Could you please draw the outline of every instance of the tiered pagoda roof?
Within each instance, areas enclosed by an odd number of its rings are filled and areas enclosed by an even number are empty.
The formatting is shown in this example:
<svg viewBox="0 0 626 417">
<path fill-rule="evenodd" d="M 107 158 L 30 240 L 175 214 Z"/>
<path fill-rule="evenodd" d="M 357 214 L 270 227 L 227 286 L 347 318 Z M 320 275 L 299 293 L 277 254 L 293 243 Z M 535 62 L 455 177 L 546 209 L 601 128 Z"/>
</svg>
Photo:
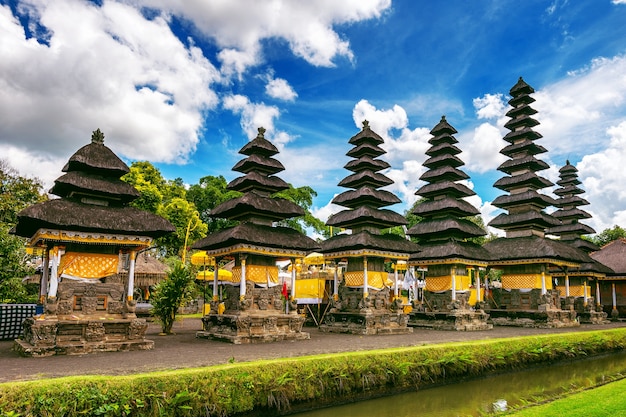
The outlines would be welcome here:
<svg viewBox="0 0 626 417">
<path fill-rule="evenodd" d="M 578 179 L 577 169 L 568 160 L 565 165 L 559 171 L 560 180 L 556 182 L 560 187 L 553 192 L 559 197 L 554 204 L 559 208 L 552 215 L 562 221 L 561 225 L 546 230 L 547 234 L 560 236 L 560 240 L 587 253 L 593 252 L 601 249 L 591 241 L 580 238 L 584 235 L 595 233 L 595 230 L 589 226 L 579 222 L 579 220 L 591 218 L 590 214 L 578 208 L 579 206 L 588 205 L 588 201 L 580 197 L 585 191 L 578 187 L 582 182 Z M 594 262 L 582 264 L 579 269 L 580 272 L 584 272 L 606 274 L 610 274 L 613 270 L 598 262 Z"/>
<path fill-rule="evenodd" d="M 322 252 L 330 256 L 341 253 L 378 253 L 382 256 L 393 256 L 393 254 L 408 254 L 417 250 L 417 245 L 393 234 L 380 234 L 381 230 L 395 226 L 406 225 L 406 219 L 396 212 L 383 208 L 400 202 L 399 198 L 391 192 L 379 189 L 394 182 L 379 171 L 388 168 L 389 164 L 377 158 L 386 153 L 380 146 L 384 141 L 378 134 L 372 131 L 367 120 L 363 124 L 363 129 L 348 141 L 353 147 L 346 155 L 355 158 L 343 166 L 353 173 L 342 180 L 339 185 L 351 189 L 336 196 L 331 202 L 347 208 L 330 217 L 326 223 L 329 226 L 350 229 L 352 233 L 333 236 L 322 243 Z"/>
<path fill-rule="evenodd" d="M 488 252 L 478 245 L 467 240 L 486 235 L 485 230 L 466 218 L 480 214 L 478 210 L 462 198 L 475 195 L 472 190 L 457 182 L 470 178 L 458 168 L 465 163 L 456 156 L 462 152 L 455 144 L 459 143 L 453 135 L 458 132 L 446 120 L 444 115 L 441 120 L 430 132 L 434 136 L 428 141 L 432 146 L 425 152 L 430 158 L 423 163 L 429 169 L 419 178 L 428 183 L 415 192 L 425 200 L 416 206 L 413 213 L 424 218 L 423 220 L 409 229 L 406 234 L 418 237 L 421 251 L 412 255 L 409 261 L 440 262 L 445 260 L 454 261 L 462 260 L 485 261 L 490 258 Z"/>
<path fill-rule="evenodd" d="M 535 173 L 549 167 L 546 163 L 536 158 L 536 155 L 546 152 L 545 148 L 534 142 L 543 136 L 532 129 L 540 123 L 531 117 L 538 112 L 530 106 L 536 100 L 530 96 L 535 90 L 520 77 L 518 81 L 511 89 L 509 103 L 513 108 L 506 113 L 510 119 L 504 126 L 511 131 L 503 137 L 509 144 L 499 152 L 510 158 L 497 168 L 507 175 L 495 182 L 493 186 L 509 193 L 496 198 L 493 203 L 497 207 L 509 212 L 498 215 L 488 225 L 506 231 L 506 238 L 500 238 L 488 243 L 484 246 L 491 254 L 493 258 L 502 262 L 538 259 L 548 262 L 576 265 L 590 260 L 585 253 L 563 243 L 545 238 L 545 230 L 561 225 L 560 220 L 544 212 L 545 208 L 555 204 L 554 199 L 537 191 L 553 185 L 550 181 Z"/>
<path fill-rule="evenodd" d="M 242 249 L 259 250 L 267 254 L 289 255 L 293 251 L 302 252 L 297 255 L 314 250 L 317 246 L 316 242 L 292 228 L 273 226 L 273 223 L 290 218 L 304 215 L 304 210 L 296 204 L 282 198 L 271 198 L 272 194 L 289 188 L 289 185 L 275 174 L 284 170 L 284 165 L 272 157 L 279 152 L 276 147 L 264 137 L 265 129 L 259 127 L 257 137 L 246 144 L 238 153 L 247 156 L 234 166 L 232 170 L 246 174 L 233 180 L 227 185 L 227 189 L 244 193 L 239 197 L 234 198 L 219 205 L 212 210 L 210 216 L 216 218 L 223 218 L 240 221 L 238 225 L 218 232 L 196 242 L 192 247 L 205 250 L 210 254 L 224 254 Z"/>
<path fill-rule="evenodd" d="M 18 214 L 18 223 L 15 229 L 17 236 L 32 237 L 41 229 L 50 229 L 77 232 L 93 232 L 157 238 L 175 230 L 174 226 L 164 218 L 127 205 L 140 196 L 138 191 L 131 185 L 121 180 L 122 176 L 130 171 L 127 165 L 116 156 L 104 143 L 104 136 L 99 129 L 93 132 L 91 143 L 81 148 L 72 156 L 62 171 L 66 173 L 58 178 L 50 192 L 62 198 L 49 200 L 26 208 Z"/>
</svg>

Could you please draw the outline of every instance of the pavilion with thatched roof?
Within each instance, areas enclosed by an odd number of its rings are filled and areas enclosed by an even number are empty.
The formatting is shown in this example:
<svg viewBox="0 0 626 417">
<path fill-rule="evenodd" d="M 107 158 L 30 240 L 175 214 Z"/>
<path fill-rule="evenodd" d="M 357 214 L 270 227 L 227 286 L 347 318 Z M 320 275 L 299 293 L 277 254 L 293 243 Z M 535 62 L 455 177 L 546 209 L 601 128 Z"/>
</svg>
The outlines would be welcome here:
<svg viewBox="0 0 626 417">
<path fill-rule="evenodd" d="M 354 159 L 344 167 L 353 173 L 342 180 L 338 185 L 351 189 L 336 196 L 332 202 L 347 208 L 329 217 L 326 225 L 338 228 L 349 229 L 351 233 L 335 235 L 322 242 L 320 251 L 326 260 L 344 263 L 346 268 L 340 283 L 337 274 L 334 283 L 333 307 L 320 325 L 320 330 L 327 332 L 343 332 L 357 334 L 392 334 L 412 332 L 411 328 L 407 327 L 408 318 L 402 308 L 402 302 L 398 296 L 397 273 L 393 282 L 389 278 L 389 274 L 384 265 L 408 260 L 409 254 L 418 250 L 418 245 L 394 234 L 381 234 L 381 229 L 405 225 L 406 218 L 384 207 L 401 202 L 393 193 L 378 189 L 394 182 L 378 171 L 388 168 L 389 164 L 377 158 L 386 152 L 379 146 L 385 141 L 371 129 L 368 122 L 364 121 L 362 130 L 348 141 L 354 147 L 346 154 Z"/>
<path fill-rule="evenodd" d="M 575 310 L 580 323 L 604 324 L 608 313 L 602 312 L 600 284 L 612 270 L 598 261 L 581 263 L 577 268 L 552 268 L 550 272 L 554 280 L 555 288 L 559 291 L 561 298 L 561 308 L 565 310 Z M 545 230 L 547 234 L 559 236 L 560 240 L 587 253 L 599 250 L 597 246 L 588 240 L 582 239 L 583 235 L 595 233 L 595 230 L 580 221 L 591 217 L 589 213 L 578 208 L 589 203 L 580 196 L 585 192 L 578 186 L 582 183 L 578 178 L 577 169 L 567 161 L 559 171 L 560 178 L 556 183 L 560 186 L 554 192 L 559 198 L 554 202 L 558 210 L 551 214 L 561 221 L 560 225 Z"/>
<path fill-rule="evenodd" d="M 279 152 L 276 147 L 264 137 L 265 129 L 259 128 L 257 137 L 246 144 L 238 153 L 247 156 L 236 164 L 232 169 L 245 174 L 230 182 L 227 188 L 244 194 L 218 205 L 212 211 L 210 216 L 240 221 L 238 225 L 214 233 L 195 243 L 192 248 L 203 250 L 218 263 L 223 257 L 234 258 L 231 281 L 225 285 L 224 298 L 218 299 L 217 287 L 219 268 L 215 268 L 214 297 L 210 313 L 203 317 L 203 330 L 198 332 L 196 336 L 222 340 L 234 343 L 250 343 L 307 339 L 311 336 L 302 330 L 305 319 L 297 314 L 297 303 L 294 297 L 295 268 L 292 275 L 291 296 L 279 285 L 277 259 L 290 259 L 294 265 L 297 258 L 302 258 L 317 249 L 318 245 L 315 241 L 294 229 L 274 224 L 286 219 L 304 215 L 303 208 L 283 198 L 273 198 L 272 194 L 289 188 L 288 184 L 274 174 L 284 170 L 284 165 L 272 157 Z"/>
<path fill-rule="evenodd" d="M 605 278 L 600 281 L 600 287 L 597 297 L 601 297 L 602 300 L 611 300 L 610 306 L 605 303 L 604 311 L 610 314 L 612 319 L 617 319 L 626 316 L 626 238 L 620 238 L 605 245 L 599 250 L 590 254 L 594 260 L 612 269 L 612 271 L 606 274 Z"/>
<path fill-rule="evenodd" d="M 73 154 L 63 169 L 64 175 L 57 179 L 50 192 L 61 197 L 30 206 L 18 213 L 18 222 L 13 233 L 29 239 L 29 246 L 43 249 L 45 254 L 41 282 L 41 301 L 44 306 L 44 314 L 24 322 L 24 340 L 16 340 L 16 348 L 22 355 L 41 356 L 60 354 L 80 354 L 98 351 L 150 349 L 154 342 L 145 339 L 146 321 L 135 316 L 136 303 L 134 299 L 136 255 L 150 246 L 152 240 L 176 230 L 173 225 L 161 217 L 128 205 L 140 195 L 135 188 L 119 179 L 130 170 L 103 142 L 104 136 L 99 129 L 93 133 L 91 142 Z M 127 279 L 122 283 L 117 274 L 125 271 Z"/>
<path fill-rule="evenodd" d="M 503 139 L 509 143 L 500 152 L 509 158 L 497 168 L 507 175 L 495 182 L 494 186 L 508 193 L 497 197 L 492 204 L 506 211 L 493 219 L 488 225 L 504 230 L 507 237 L 498 238 L 484 245 L 491 255 L 490 267 L 502 270 L 501 288 L 493 288 L 489 311 L 493 324 L 506 325 L 554 327 L 579 326 L 575 310 L 561 310 L 558 290 L 554 289 L 550 268 L 575 268 L 591 260 L 585 252 L 565 243 L 544 237 L 546 229 L 561 225 L 561 221 L 545 212 L 545 208 L 555 204 L 554 199 L 537 191 L 554 185 L 536 173 L 549 167 L 535 156 L 547 150 L 535 142 L 543 136 L 532 129 L 540 123 L 531 116 L 537 113 L 530 105 L 536 100 L 530 96 L 535 90 L 521 78 L 511 89 L 509 104 L 513 107 L 506 113 L 510 119 L 504 126 L 511 131 Z"/>
<path fill-rule="evenodd" d="M 470 178 L 458 168 L 465 164 L 457 155 L 461 153 L 454 136 L 456 129 L 449 124 L 445 117 L 429 132 L 434 136 L 428 141 L 432 146 L 425 152 L 429 157 L 423 164 L 429 169 L 419 178 L 428 183 L 414 193 L 424 199 L 412 212 L 421 217 L 421 221 L 408 230 L 407 234 L 418 239 L 421 250 L 412 254 L 407 263 L 411 266 L 426 270 L 423 300 L 414 301 L 415 308 L 410 315 L 409 325 L 447 330 L 461 330 L 466 331 L 491 329 L 492 325 L 487 323 L 488 316 L 482 309 L 479 268 L 487 267 L 490 256 L 485 249 L 470 239 L 486 235 L 486 231 L 468 219 L 479 214 L 478 210 L 463 198 L 476 194 L 458 181 Z"/>
</svg>

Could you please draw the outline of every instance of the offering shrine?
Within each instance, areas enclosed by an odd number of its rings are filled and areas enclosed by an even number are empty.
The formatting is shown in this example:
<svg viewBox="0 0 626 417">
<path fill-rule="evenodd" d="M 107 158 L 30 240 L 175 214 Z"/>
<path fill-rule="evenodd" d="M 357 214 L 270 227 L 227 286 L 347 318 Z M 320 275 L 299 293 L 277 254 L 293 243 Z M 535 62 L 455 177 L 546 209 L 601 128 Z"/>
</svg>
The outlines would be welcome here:
<svg viewBox="0 0 626 417">
<path fill-rule="evenodd" d="M 149 247 L 154 239 L 174 231 L 174 226 L 161 217 L 128 205 L 140 195 L 135 188 L 120 179 L 130 169 L 104 143 L 104 136 L 99 129 L 93 133 L 91 142 L 72 155 L 50 192 L 60 197 L 31 206 L 19 212 L 15 234 L 29 239 L 29 246 L 44 249 L 45 255 L 41 284 L 41 299 L 45 313 L 24 321 L 24 337 L 15 341 L 14 349 L 24 356 L 48 356 L 58 354 L 80 354 L 102 351 L 152 349 L 154 341 L 145 340 L 146 321 L 136 317 L 134 273 L 136 256 Z"/>
<path fill-rule="evenodd" d="M 386 152 L 379 146 L 385 142 L 379 135 L 371 130 L 368 121 L 364 121 L 362 130 L 350 139 L 349 143 L 354 146 L 347 154 L 352 159 L 344 167 L 353 173 L 342 180 L 338 185 L 351 189 L 336 196 L 331 202 L 347 208 L 329 217 L 326 225 L 351 231 L 335 235 L 322 242 L 321 251 L 326 261 L 334 261 L 336 265 L 342 264 L 345 269 L 342 278 L 336 274 L 334 279 L 332 307 L 319 327 L 321 331 L 360 334 L 397 334 L 413 332 L 407 325 L 408 317 L 403 311 L 402 300 L 398 297 L 397 274 L 390 273 L 390 265 L 407 260 L 410 254 L 419 250 L 416 244 L 396 234 L 381 234 L 381 229 L 405 225 L 406 218 L 384 207 L 401 202 L 392 192 L 378 189 L 394 182 L 379 171 L 391 167 L 388 163 L 377 158 Z"/>
<path fill-rule="evenodd" d="M 217 289 L 219 268 L 215 268 L 214 289 L 210 313 L 203 316 L 203 330 L 197 332 L 197 337 L 218 339 L 236 344 L 308 339 L 310 334 L 302 331 L 305 318 L 297 314 L 297 302 L 294 297 L 295 267 L 292 272 L 291 290 L 279 285 L 277 260 L 290 259 L 294 266 L 297 259 L 302 258 L 319 247 L 316 242 L 294 229 L 276 224 L 286 219 L 304 215 L 303 209 L 291 201 L 271 195 L 289 188 L 288 184 L 274 174 L 284 170 L 284 165 L 271 156 L 278 154 L 277 148 L 264 137 L 265 129 L 259 127 L 257 137 L 246 144 L 238 153 L 247 156 L 234 166 L 233 170 L 246 174 L 229 183 L 227 189 L 244 193 L 239 197 L 229 200 L 214 208 L 211 213 L 212 217 L 240 221 L 238 225 L 214 233 L 195 243 L 192 248 L 206 251 L 206 256 L 214 257 L 216 265 L 225 257 L 233 258 L 232 278 L 222 281 L 224 289 L 220 300 Z"/>
<path fill-rule="evenodd" d="M 551 273 L 555 282 L 555 287 L 560 293 L 562 310 L 575 310 L 578 318 L 581 323 L 601 324 L 606 322 L 607 313 L 602 311 L 600 292 L 600 281 L 613 271 L 599 262 L 594 260 L 580 264 L 579 268 L 569 269 L 552 268 Z M 590 204 L 580 196 L 585 191 L 578 187 L 581 183 L 577 174 L 578 170 L 568 162 L 559 170 L 560 178 L 556 184 L 560 186 L 554 192 L 558 197 L 555 202 L 555 206 L 559 208 L 552 215 L 562 221 L 561 225 L 547 229 L 546 233 L 559 236 L 561 241 L 569 244 L 587 253 L 593 252 L 601 249 L 590 241 L 580 238 L 586 234 L 592 234 L 596 231 L 578 220 L 591 218 L 590 214 L 577 207 Z"/>
<path fill-rule="evenodd" d="M 458 181 L 470 178 L 458 168 L 465 164 L 457 155 L 461 153 L 454 135 L 457 131 L 444 118 L 429 132 L 434 136 L 428 141 L 432 146 L 425 152 L 429 157 L 423 164 L 429 169 L 419 178 L 428 183 L 414 193 L 423 199 L 415 207 L 412 213 L 424 219 L 408 230 L 407 234 L 418 239 L 420 251 L 411 255 L 407 264 L 419 269 L 426 269 L 423 298 L 413 301 L 413 310 L 410 314 L 409 325 L 445 330 L 459 330 L 466 331 L 491 329 L 492 325 L 487 323 L 488 315 L 482 309 L 484 303 L 479 271 L 488 265 L 489 255 L 485 249 L 470 240 L 487 234 L 481 227 L 468 219 L 479 214 L 479 210 L 462 198 L 475 195 L 473 191 Z"/>
<path fill-rule="evenodd" d="M 549 166 L 535 157 L 547 151 L 535 142 L 543 136 L 532 129 L 540 123 L 531 116 L 537 113 L 530 105 L 536 100 L 530 96 L 535 90 L 521 78 L 511 89 L 509 104 L 513 107 L 506 113 L 510 120 L 504 125 L 510 132 L 503 137 L 508 144 L 500 152 L 510 158 L 497 168 L 507 175 L 493 183 L 495 187 L 508 193 L 497 197 L 492 204 L 505 211 L 490 221 L 489 226 L 505 230 L 506 237 L 498 238 L 483 245 L 491 255 L 490 267 L 502 270 L 501 288 L 493 288 L 488 311 L 494 324 L 533 327 L 572 327 L 580 325 L 573 310 L 562 310 L 558 291 L 554 287 L 550 272 L 553 268 L 568 269 L 578 268 L 581 264 L 592 261 L 586 253 L 568 244 L 544 237 L 546 229 L 562 225 L 558 219 L 546 213 L 544 209 L 555 204 L 554 199 L 537 191 L 554 185 L 550 181 L 536 174 Z"/>
</svg>

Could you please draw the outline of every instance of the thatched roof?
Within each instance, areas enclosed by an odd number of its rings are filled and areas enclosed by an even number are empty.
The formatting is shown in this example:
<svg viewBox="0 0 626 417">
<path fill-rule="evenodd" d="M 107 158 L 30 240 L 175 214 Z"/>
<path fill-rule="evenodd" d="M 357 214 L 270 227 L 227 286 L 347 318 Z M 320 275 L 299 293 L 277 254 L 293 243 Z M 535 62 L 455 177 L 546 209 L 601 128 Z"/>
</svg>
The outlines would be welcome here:
<svg viewBox="0 0 626 417">
<path fill-rule="evenodd" d="M 543 161 L 536 158 L 532 155 L 528 155 L 521 158 L 516 158 L 510 159 L 502 163 L 497 169 L 510 175 L 514 172 L 524 169 L 529 169 L 533 171 L 538 171 L 548 169 L 549 165 Z"/>
<path fill-rule="evenodd" d="M 111 207 L 88 204 L 62 199 L 54 199 L 30 206 L 18 213 L 18 223 L 15 230 L 16 234 L 23 237 L 32 237 L 39 228 L 48 228 L 75 231 L 85 231 L 123 234 L 127 235 L 146 236 L 156 238 L 176 230 L 174 226 L 167 220 L 152 213 L 128 206 L 118 207 Z"/>
<path fill-rule="evenodd" d="M 433 169 L 431 169 L 422 174 L 419 179 L 425 181 L 433 183 L 433 182 L 446 181 L 457 181 L 466 179 L 470 179 L 468 175 L 462 171 L 454 167 L 450 166 L 443 166 Z"/>
<path fill-rule="evenodd" d="M 326 223 L 329 226 L 333 226 L 345 228 L 355 228 L 369 225 L 380 229 L 407 224 L 406 218 L 391 210 L 374 208 L 367 206 L 362 206 L 358 208 L 350 210 L 344 210 L 331 216 Z"/>
<path fill-rule="evenodd" d="M 84 146 L 71 156 L 68 162 L 63 168 L 63 172 L 80 171 L 107 176 L 113 176 L 119 178 L 130 171 L 127 165 L 108 148 L 103 144 L 104 136 L 99 129 L 93 132 L 91 143 Z"/>
<path fill-rule="evenodd" d="M 247 222 L 243 222 L 236 226 L 216 232 L 194 243 L 192 249 L 209 250 L 226 249 L 241 244 L 255 245 L 261 247 L 276 248 L 285 250 L 304 251 L 308 252 L 317 250 L 319 246 L 314 240 L 291 228 L 285 227 L 275 227 Z"/>
<path fill-rule="evenodd" d="M 568 262 L 580 264 L 593 261 L 586 253 L 560 241 L 544 238 L 537 236 L 525 236 L 527 237 L 504 238 L 499 238 L 487 243 L 483 246 L 491 255 L 493 264 L 498 266 L 498 261 L 505 263 L 509 261 L 518 261 L 527 260 L 530 264 L 534 260 L 544 260 L 557 262 Z"/>
<path fill-rule="evenodd" d="M 349 170 L 355 172 L 359 172 L 368 169 L 374 172 L 378 172 L 379 171 L 390 167 L 390 164 L 382 160 L 376 159 L 369 156 L 363 156 L 359 158 L 350 161 L 343 167 Z"/>
<path fill-rule="evenodd" d="M 432 169 L 437 167 L 442 166 L 458 167 L 464 165 L 464 162 L 458 157 L 451 153 L 447 152 L 440 152 L 424 161 L 423 166 L 427 167 Z"/>
<path fill-rule="evenodd" d="M 269 157 L 279 153 L 278 149 L 270 142 L 264 138 L 265 129 L 263 127 L 259 127 L 257 137 L 249 142 L 240 149 L 239 153 L 245 155 L 251 155 L 255 154 L 267 157 Z"/>
<path fill-rule="evenodd" d="M 63 197 L 70 198 L 78 196 L 94 196 L 103 197 L 107 200 L 118 201 L 123 204 L 133 201 L 141 195 L 132 185 L 121 180 L 103 176 L 90 174 L 78 171 L 72 171 L 56 179 L 50 193 Z"/>
<path fill-rule="evenodd" d="M 400 254 L 410 254 L 419 250 L 419 245 L 394 234 L 385 234 L 383 235 L 373 234 L 367 231 L 363 231 L 353 234 L 342 234 L 336 235 L 322 242 L 320 252 L 326 255 L 334 253 L 348 251 L 369 250 L 385 252 L 394 252 Z"/>
<path fill-rule="evenodd" d="M 544 208 L 554 205 L 555 201 L 552 197 L 539 193 L 534 190 L 531 190 L 520 193 L 497 196 L 492 203 L 496 207 L 504 209 L 517 206 L 524 204 L 530 204 L 537 207 Z"/>
<path fill-rule="evenodd" d="M 360 187 L 367 186 L 377 188 L 392 184 L 393 184 L 393 181 L 384 175 L 379 173 L 368 170 L 364 170 L 359 172 L 355 173 L 344 178 L 338 185 L 343 187 L 356 189 Z"/>
<path fill-rule="evenodd" d="M 378 208 L 402 202 L 395 194 L 385 190 L 379 190 L 369 187 L 364 186 L 356 190 L 350 190 L 337 195 L 332 201 L 332 203 L 351 208 L 367 205 Z"/>
<path fill-rule="evenodd" d="M 281 162 L 271 157 L 265 157 L 255 154 L 253 154 L 239 161 L 232 169 L 234 171 L 245 173 L 252 171 L 256 171 L 268 175 L 272 175 L 285 170 L 285 168 Z"/>
<path fill-rule="evenodd" d="M 288 200 L 281 198 L 270 198 L 265 195 L 261 195 L 254 191 L 249 191 L 240 197 L 231 199 L 215 207 L 210 213 L 211 217 L 236 220 L 245 219 L 252 217 L 261 217 L 276 221 L 283 220 L 288 218 L 302 216 L 305 214 L 303 209 L 296 204 Z"/>
<path fill-rule="evenodd" d="M 447 218 L 428 218 L 412 226 L 406 233 L 411 236 L 415 236 L 421 240 L 436 240 L 450 238 L 462 239 L 483 236 L 487 234 L 482 228 L 469 220 L 462 218 L 449 217 Z"/>
<path fill-rule="evenodd" d="M 289 185 L 279 177 L 275 176 L 269 176 L 263 175 L 255 171 L 252 171 L 243 176 L 236 178 L 227 185 L 227 189 L 242 192 L 246 192 L 252 190 L 261 190 L 272 194 L 289 188 Z"/>
<path fill-rule="evenodd" d="M 591 257 L 595 260 L 606 266 L 611 268 L 614 272 L 608 275 L 622 276 L 622 277 L 626 276 L 626 238 L 620 238 L 609 243 L 602 247 L 599 251 L 591 253 Z"/>
<path fill-rule="evenodd" d="M 420 216 L 427 216 L 436 214 L 440 215 L 447 214 L 451 216 L 462 217 L 473 216 L 481 213 L 475 206 L 462 199 L 458 199 L 447 196 L 441 199 L 425 201 L 416 205 L 412 212 L 414 214 Z"/>
<path fill-rule="evenodd" d="M 345 154 L 350 157 L 359 158 L 365 156 L 369 156 L 375 158 L 382 155 L 386 153 L 386 151 L 376 145 L 369 143 L 363 143 L 353 148 Z"/>
<path fill-rule="evenodd" d="M 352 137 L 349 141 L 350 144 L 355 145 L 359 145 L 363 143 L 381 144 L 385 142 L 384 141 L 381 136 L 376 133 L 377 132 L 372 131 L 367 120 L 363 120 L 363 126 L 362 130 Z"/>
<path fill-rule="evenodd" d="M 549 187 L 555 185 L 552 182 L 540 176 L 533 172 L 528 172 L 522 174 L 502 177 L 494 183 L 494 187 L 498 188 L 505 191 L 509 191 L 520 188 L 527 187 L 538 189 Z"/>
<path fill-rule="evenodd" d="M 441 261 L 456 259 L 462 259 L 468 261 L 473 261 L 484 262 L 490 260 L 490 253 L 484 248 L 479 245 L 466 241 L 460 241 L 452 239 L 442 243 L 426 243 L 420 244 L 420 251 L 412 254 L 408 262 L 418 262 Z"/>
<path fill-rule="evenodd" d="M 489 222 L 488 226 L 504 229 L 524 228 L 524 226 L 529 226 L 526 228 L 544 229 L 548 227 L 560 225 L 560 221 L 552 216 L 541 211 L 531 210 L 513 214 L 501 213 Z"/>
</svg>

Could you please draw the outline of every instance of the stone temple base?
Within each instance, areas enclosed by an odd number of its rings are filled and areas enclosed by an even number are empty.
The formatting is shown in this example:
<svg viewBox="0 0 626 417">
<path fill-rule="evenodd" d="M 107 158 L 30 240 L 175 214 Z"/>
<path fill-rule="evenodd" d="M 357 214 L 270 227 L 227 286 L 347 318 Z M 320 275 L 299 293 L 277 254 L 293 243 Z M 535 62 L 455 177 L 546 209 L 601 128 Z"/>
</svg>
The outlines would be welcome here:
<svg viewBox="0 0 626 417">
<path fill-rule="evenodd" d="M 305 318 L 297 314 L 287 314 L 270 311 L 255 310 L 250 312 L 245 311 L 227 312 L 223 314 L 210 314 L 202 317 L 203 330 L 196 333 L 196 338 L 209 338 L 229 342 L 235 344 L 262 343 L 284 340 L 303 340 L 310 339 L 310 334 L 302 331 Z"/>
<path fill-rule="evenodd" d="M 370 310 L 366 309 L 358 312 L 329 312 L 326 316 L 323 323 L 320 324 L 319 330 L 324 332 L 339 333 L 345 333 L 366 335 L 389 334 L 403 334 L 412 333 L 413 329 L 407 326 L 408 316 L 402 312 L 396 312 L 380 310 Z"/>
<path fill-rule="evenodd" d="M 493 325 L 502 326 L 530 327 L 535 328 L 553 328 L 576 327 L 580 326 L 579 322 L 576 318 L 576 312 L 569 310 L 552 309 L 538 310 L 510 310 L 492 309 L 487 312 L 490 314 L 490 320 Z"/>
<path fill-rule="evenodd" d="M 457 310 L 445 312 L 426 312 L 414 311 L 409 314 L 409 320 L 408 325 L 414 327 L 430 328 L 436 330 L 473 331 L 489 330 L 493 328 L 493 325 L 487 322 L 489 315 L 481 310 L 474 311 L 462 309 L 463 310 Z"/>
<path fill-rule="evenodd" d="M 97 352 L 112 351 L 148 350 L 153 348 L 155 342 L 144 338 L 148 326 L 145 319 L 116 317 L 116 316 L 106 315 L 102 316 L 80 317 L 76 316 L 65 318 L 48 317 L 44 319 L 30 318 L 24 321 L 24 338 L 15 340 L 13 350 L 23 356 L 34 357 L 43 357 L 57 355 L 76 355 Z"/>
<path fill-rule="evenodd" d="M 579 323 L 602 325 L 600 324 L 609 324 L 610 320 L 606 317 L 608 317 L 607 313 L 600 311 L 580 311 L 576 313 Z"/>
</svg>

